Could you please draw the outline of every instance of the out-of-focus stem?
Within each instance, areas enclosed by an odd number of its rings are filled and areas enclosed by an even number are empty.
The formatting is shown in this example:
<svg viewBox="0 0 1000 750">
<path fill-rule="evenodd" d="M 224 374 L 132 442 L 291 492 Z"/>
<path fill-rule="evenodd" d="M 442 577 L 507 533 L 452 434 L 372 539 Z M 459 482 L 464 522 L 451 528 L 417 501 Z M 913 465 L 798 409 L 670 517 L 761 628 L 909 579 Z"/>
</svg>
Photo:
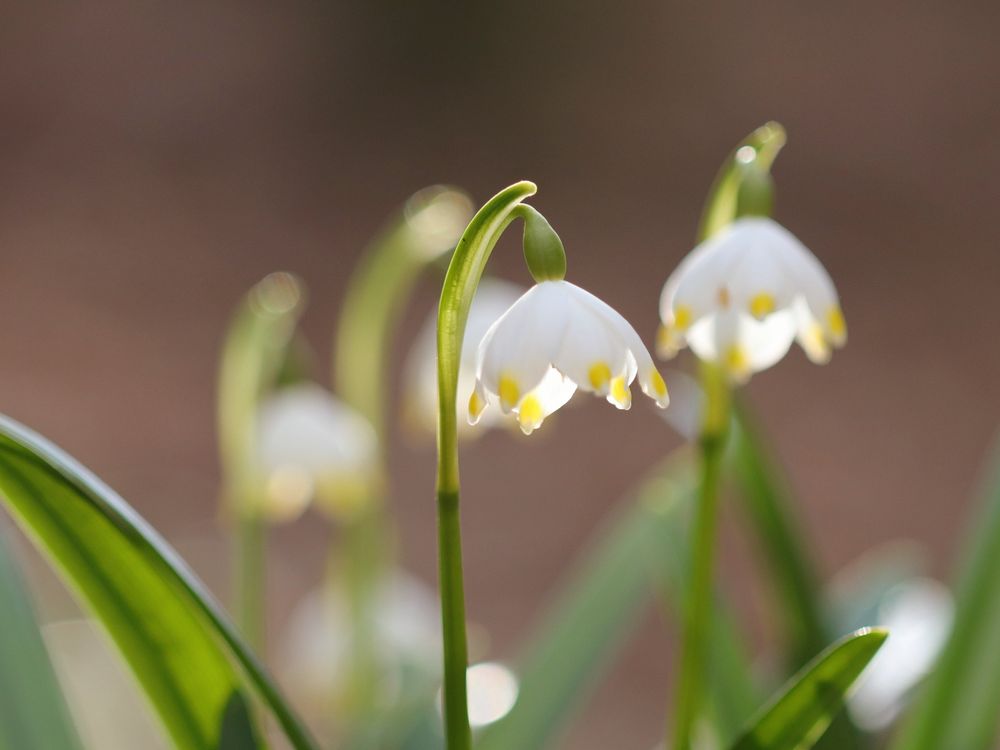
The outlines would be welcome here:
<svg viewBox="0 0 1000 750">
<path fill-rule="evenodd" d="M 265 643 L 265 620 L 264 591 L 266 532 L 264 522 L 257 516 L 242 516 L 235 521 L 236 529 L 234 549 L 235 593 L 237 612 L 237 621 L 245 640 L 254 651 L 261 653 Z"/>
<path fill-rule="evenodd" d="M 676 687 L 674 719 L 674 745 L 677 750 L 690 750 L 695 722 L 702 705 L 707 665 L 706 644 L 710 629 L 719 487 L 723 457 L 728 433 L 731 395 L 723 374 L 717 366 L 706 364 L 703 368 L 702 383 L 705 394 L 705 410 L 699 442 L 700 454 L 700 477 L 698 499 L 695 514 L 691 564 L 689 574 L 689 586 L 685 597 L 680 671 Z"/>
</svg>

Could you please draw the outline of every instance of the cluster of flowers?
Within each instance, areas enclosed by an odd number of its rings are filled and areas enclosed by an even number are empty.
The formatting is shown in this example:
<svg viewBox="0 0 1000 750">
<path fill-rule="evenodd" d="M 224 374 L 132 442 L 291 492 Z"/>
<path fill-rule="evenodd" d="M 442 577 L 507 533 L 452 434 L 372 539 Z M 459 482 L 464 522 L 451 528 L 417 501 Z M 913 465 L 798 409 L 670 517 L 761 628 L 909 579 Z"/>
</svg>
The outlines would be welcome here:
<svg viewBox="0 0 1000 750">
<path fill-rule="evenodd" d="M 525 291 L 510 282 L 484 280 L 470 310 L 461 359 L 459 394 L 468 394 L 468 424 L 496 424 L 503 415 L 512 415 L 528 435 L 580 389 L 600 396 L 619 409 L 630 409 L 633 382 L 661 408 L 669 404 L 667 386 L 636 330 L 619 313 L 591 293 L 561 278 L 540 281 Z M 846 340 L 846 327 L 832 279 L 814 255 L 790 232 L 768 217 L 748 217 L 737 220 L 689 253 L 666 281 L 661 297 L 657 352 L 668 359 L 688 345 L 699 358 L 719 365 L 736 384 L 779 361 L 796 340 L 813 362 L 824 363 Z M 263 405 L 259 439 L 260 463 L 272 475 L 271 490 L 303 500 L 311 487 L 364 473 L 375 443 L 370 430 L 358 416 L 316 385 L 280 391 Z M 412 423 L 434 425 L 437 394 L 435 346 L 435 318 L 429 319 L 419 336 L 407 362 L 405 379 L 413 386 L 406 409 Z"/>
</svg>

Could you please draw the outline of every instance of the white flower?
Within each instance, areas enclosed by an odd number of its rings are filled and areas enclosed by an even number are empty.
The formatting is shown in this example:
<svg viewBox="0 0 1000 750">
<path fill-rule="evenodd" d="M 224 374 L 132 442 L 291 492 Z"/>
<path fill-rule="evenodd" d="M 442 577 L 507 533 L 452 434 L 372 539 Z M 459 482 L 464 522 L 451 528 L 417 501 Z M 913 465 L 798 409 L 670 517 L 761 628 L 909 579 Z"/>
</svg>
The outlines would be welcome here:
<svg viewBox="0 0 1000 750">
<path fill-rule="evenodd" d="M 474 390 L 469 401 L 469 420 L 475 424 L 489 405 L 498 403 L 502 413 L 516 413 L 522 431 L 528 434 L 540 426 L 545 418 L 569 400 L 578 387 L 602 396 L 622 410 L 631 406 L 630 384 L 637 377 L 643 391 L 664 408 L 668 402 L 667 389 L 646 348 L 632 326 L 619 314 L 595 296 L 567 281 L 541 281 L 526 292 L 490 327 L 479 346 Z"/>
<path fill-rule="evenodd" d="M 279 520 L 296 518 L 314 497 L 335 513 L 350 513 L 363 501 L 374 478 L 376 435 L 368 421 L 317 384 L 304 384 L 281 389 L 263 401 L 258 411 L 256 449 L 257 465 L 264 483 L 263 510 L 266 515 Z"/>
<path fill-rule="evenodd" d="M 436 428 L 438 400 L 437 365 L 437 311 L 435 308 L 421 329 L 407 358 L 404 381 L 408 385 L 405 400 L 405 412 L 408 422 L 433 434 Z M 469 311 L 459 365 L 458 394 L 472 393 L 475 383 L 478 346 L 490 327 L 525 291 L 523 287 L 510 282 L 489 278 L 481 281 Z M 492 426 L 502 417 L 497 410 L 483 415 L 480 426 Z M 463 414 L 458 423 L 460 433 L 467 434 L 474 432 Z M 466 405 L 462 404 L 458 408 L 464 411 Z"/>
<path fill-rule="evenodd" d="M 796 339 L 813 362 L 826 363 L 832 348 L 846 344 L 847 330 L 834 285 L 825 269 L 811 252 L 788 231 L 767 217 L 746 217 L 737 220 L 690 252 L 664 285 L 660 303 L 661 328 L 657 346 L 662 355 L 672 356 L 687 344 L 703 360 L 720 363 L 735 381 L 744 381 L 752 374 L 778 362 Z"/>
<path fill-rule="evenodd" d="M 852 718 L 863 728 L 873 731 L 884 730 L 897 717 L 914 689 L 931 670 L 950 633 L 954 610 L 952 597 L 947 587 L 933 579 L 920 578 L 899 585 L 879 608 L 876 622 L 888 630 L 889 635 L 885 643 L 860 676 L 848 703 Z"/>
<path fill-rule="evenodd" d="M 425 675 L 429 683 L 437 681 L 441 662 L 441 644 L 439 611 L 436 593 L 422 581 L 397 568 L 377 583 L 377 588 L 372 594 L 372 631 L 365 635 L 371 639 L 379 673 L 378 687 L 385 705 L 391 705 L 400 702 L 406 676 Z M 355 644 L 352 623 L 355 617 L 347 593 L 341 585 L 317 590 L 309 594 L 292 612 L 279 655 L 283 673 L 297 700 L 306 707 L 309 715 L 326 716 L 331 704 L 347 687 L 345 680 Z"/>
</svg>

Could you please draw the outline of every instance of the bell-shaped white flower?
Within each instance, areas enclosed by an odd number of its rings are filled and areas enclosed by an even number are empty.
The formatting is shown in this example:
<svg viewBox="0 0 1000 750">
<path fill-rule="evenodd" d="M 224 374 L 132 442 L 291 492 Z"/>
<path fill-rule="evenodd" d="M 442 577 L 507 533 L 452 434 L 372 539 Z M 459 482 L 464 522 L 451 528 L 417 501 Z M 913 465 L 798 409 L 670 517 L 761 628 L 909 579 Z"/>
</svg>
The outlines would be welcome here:
<svg viewBox="0 0 1000 750">
<path fill-rule="evenodd" d="M 437 310 L 434 309 L 418 334 L 407 358 L 404 370 L 406 389 L 404 396 L 404 412 L 407 423 L 432 435 L 436 429 L 438 401 L 437 362 Z M 519 285 L 506 281 L 485 277 L 481 282 L 469 310 L 459 365 L 458 394 L 470 394 L 475 386 L 478 345 L 492 325 L 526 290 Z M 479 426 L 492 426 L 503 416 L 496 410 L 484 414 Z M 458 422 L 460 435 L 465 436 L 475 432 L 462 413 Z M 457 407 L 464 412 L 466 405 L 461 402 Z"/>
<path fill-rule="evenodd" d="M 671 356 L 688 344 L 699 358 L 721 364 L 735 381 L 745 381 L 752 374 L 778 362 L 796 340 L 814 363 L 825 363 L 830 358 L 831 348 L 846 344 L 847 329 L 832 279 L 815 256 L 787 230 L 768 217 L 741 217 L 694 249 L 667 280 L 660 299 L 661 327 L 657 347 L 662 356 Z"/>
<path fill-rule="evenodd" d="M 563 280 L 551 280 L 538 283 L 521 296 L 488 330 L 479 346 L 474 390 L 469 401 L 469 418 L 474 424 L 490 405 L 497 404 L 503 413 L 515 413 L 523 433 L 529 434 L 540 426 L 546 417 L 568 401 L 578 387 L 604 397 L 621 410 L 631 406 L 630 384 L 638 377 L 640 388 L 663 408 L 668 404 L 667 388 L 648 351 L 631 325 L 611 307 L 583 289 Z"/>
<path fill-rule="evenodd" d="M 301 384 L 279 390 L 262 402 L 257 417 L 256 457 L 263 484 L 262 512 L 276 520 L 296 518 L 314 497 L 334 514 L 351 514 L 366 497 L 375 473 L 376 436 L 369 421 L 316 384 Z"/>
<path fill-rule="evenodd" d="M 348 686 L 346 680 L 357 634 L 352 623 L 356 615 L 352 610 L 349 593 L 339 584 L 309 593 L 291 613 L 279 652 L 279 664 L 294 697 L 304 708 L 308 716 L 328 717 L 331 703 L 343 698 Z M 372 643 L 377 662 L 379 698 L 384 705 L 395 705 L 405 698 L 400 692 L 411 685 L 404 681 L 422 676 L 429 685 L 439 681 L 441 639 L 439 607 L 436 593 L 424 583 L 401 569 L 396 569 L 380 580 L 371 594 L 371 631 L 366 634 Z"/>
</svg>

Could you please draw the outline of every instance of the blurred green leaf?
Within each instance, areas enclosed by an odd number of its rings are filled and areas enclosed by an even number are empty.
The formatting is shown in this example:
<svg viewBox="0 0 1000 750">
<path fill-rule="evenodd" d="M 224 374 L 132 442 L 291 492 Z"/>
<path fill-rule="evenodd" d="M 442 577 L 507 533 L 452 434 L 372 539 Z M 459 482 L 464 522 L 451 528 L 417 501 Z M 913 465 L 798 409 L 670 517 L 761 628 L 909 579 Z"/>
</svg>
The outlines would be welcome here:
<svg viewBox="0 0 1000 750">
<path fill-rule="evenodd" d="M 33 748 L 48 750 L 79 750 L 82 746 L 72 721 L 35 620 L 32 604 L 13 560 L 5 549 L 3 529 L 0 529 L 0 750 L 23 750 Z"/>
<path fill-rule="evenodd" d="M 781 604 L 780 611 L 785 623 L 787 641 L 791 647 L 790 658 L 796 668 L 805 663 L 829 643 L 829 635 L 824 620 L 819 579 L 812 562 L 803 547 L 803 536 L 795 526 L 790 508 L 792 503 L 784 483 L 745 410 L 738 407 L 732 431 L 730 460 L 751 522 L 759 541 Z"/>
<path fill-rule="evenodd" d="M 863 630 L 848 636 L 833 645 L 800 671 L 762 712 L 750 728 L 735 744 L 732 750 L 806 750 L 816 743 L 843 707 L 845 694 L 884 642 L 888 634 L 882 630 Z"/>
<path fill-rule="evenodd" d="M 808 662 L 830 642 L 835 633 L 825 617 L 819 576 L 804 546 L 805 538 L 797 526 L 791 509 L 794 505 L 785 481 L 770 454 L 763 438 L 745 407 L 737 405 L 733 424 L 729 457 L 753 529 L 759 541 L 779 603 L 779 610 L 785 625 L 785 641 L 788 645 L 787 658 L 795 670 Z M 859 729 L 845 715 L 838 718 L 820 743 L 820 747 L 832 750 L 844 747 L 861 748 L 866 744 Z"/>
<path fill-rule="evenodd" d="M 297 750 L 315 747 L 253 654 L 246 648 L 206 589 L 164 540 L 119 496 L 65 453 L 12 420 L 0 416 L 0 490 L 16 520 L 102 622 L 138 678 L 175 743 L 186 750 L 218 750 L 225 721 L 230 732 L 234 731 L 226 708 L 243 683 L 231 660 L 239 663 Z"/>
<path fill-rule="evenodd" d="M 1000 443 L 993 452 L 992 468 L 984 486 L 982 508 L 975 519 L 965 548 L 969 551 L 962 567 L 957 589 L 955 619 L 951 635 L 919 698 L 912 707 L 910 718 L 893 746 L 893 750 L 939 750 L 943 748 L 959 748 L 963 750 L 987 750 L 994 747 L 1000 718 L 1000 582 L 997 577 L 1000 570 Z"/>
<path fill-rule="evenodd" d="M 683 538 L 693 494 L 691 465 L 687 454 L 668 459 L 641 488 L 630 506 L 598 534 L 536 632 L 521 662 L 519 699 L 509 715 L 483 731 L 476 750 L 532 749 L 546 747 L 587 695 L 622 640 L 639 619 L 642 611 L 667 585 L 676 586 L 686 565 Z M 755 701 L 742 651 L 732 627 L 720 616 L 713 621 L 711 714 L 721 734 L 728 736 L 752 713 Z"/>
</svg>

